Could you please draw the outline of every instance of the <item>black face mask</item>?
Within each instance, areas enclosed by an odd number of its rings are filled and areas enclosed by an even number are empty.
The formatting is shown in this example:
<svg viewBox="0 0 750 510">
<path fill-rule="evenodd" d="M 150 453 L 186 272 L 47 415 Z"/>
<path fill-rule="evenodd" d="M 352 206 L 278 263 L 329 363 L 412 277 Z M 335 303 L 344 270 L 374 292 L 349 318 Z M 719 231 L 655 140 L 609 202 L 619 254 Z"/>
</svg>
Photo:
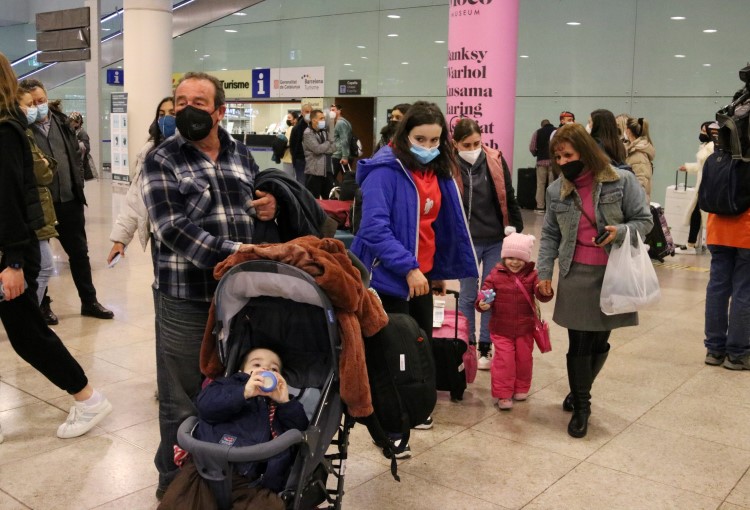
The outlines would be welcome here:
<svg viewBox="0 0 750 510">
<path fill-rule="evenodd" d="M 566 179 L 570 181 L 574 181 L 582 172 L 584 168 L 584 163 L 580 160 L 574 160 L 566 163 L 560 166 L 562 174 Z"/>
<path fill-rule="evenodd" d="M 290 120 L 286 120 L 286 125 L 288 126 L 292 126 L 292 121 Z"/>
<path fill-rule="evenodd" d="M 198 141 L 202 140 L 208 136 L 214 124 L 211 114 L 205 111 L 189 105 L 179 111 L 176 115 L 176 126 L 182 136 L 189 141 Z"/>
<path fill-rule="evenodd" d="M 711 139 L 708 134 L 700 133 L 699 136 L 699 141 L 702 143 L 706 143 L 710 141 Z"/>
</svg>

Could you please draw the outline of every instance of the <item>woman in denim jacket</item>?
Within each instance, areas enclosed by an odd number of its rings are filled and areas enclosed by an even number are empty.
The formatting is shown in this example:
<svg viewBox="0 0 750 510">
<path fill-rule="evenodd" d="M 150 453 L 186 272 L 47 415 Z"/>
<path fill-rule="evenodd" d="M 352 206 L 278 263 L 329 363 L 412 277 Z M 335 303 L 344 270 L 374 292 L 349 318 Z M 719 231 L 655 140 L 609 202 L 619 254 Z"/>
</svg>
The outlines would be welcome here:
<svg viewBox="0 0 750 510">
<path fill-rule="evenodd" d="M 553 155 L 553 165 L 560 169 L 563 176 L 548 187 L 546 200 L 549 205 L 543 225 L 538 261 L 539 287 L 541 294 L 551 295 L 554 262 L 557 258 L 560 272 L 553 321 L 568 329 L 569 343 L 567 366 L 570 391 L 563 403 L 563 410 L 574 412 L 567 431 L 573 437 L 584 437 L 587 433 L 592 383 L 606 360 L 610 347 L 608 341 L 612 329 L 639 324 L 637 313 L 604 315 L 599 307 L 600 293 L 611 244 L 621 244 L 628 227 L 633 237 L 637 231 L 643 239 L 653 226 L 652 217 L 642 188 L 633 173 L 611 167 L 609 158 L 580 124 L 569 124 L 558 129 L 551 142 L 550 151 Z M 603 236 L 597 244 L 599 233 Z"/>
</svg>

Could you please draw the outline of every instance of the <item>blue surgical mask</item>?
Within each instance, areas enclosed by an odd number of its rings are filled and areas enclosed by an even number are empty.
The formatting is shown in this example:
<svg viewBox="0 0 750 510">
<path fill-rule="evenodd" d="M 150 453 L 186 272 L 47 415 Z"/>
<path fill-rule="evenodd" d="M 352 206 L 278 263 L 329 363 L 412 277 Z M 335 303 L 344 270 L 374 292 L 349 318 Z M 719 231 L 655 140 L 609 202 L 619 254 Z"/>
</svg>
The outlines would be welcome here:
<svg viewBox="0 0 750 510">
<path fill-rule="evenodd" d="M 37 106 L 38 114 L 37 116 L 37 120 L 41 120 L 45 119 L 48 115 L 49 112 L 48 103 L 42 103 L 38 105 Z"/>
<path fill-rule="evenodd" d="M 324 120 L 320 120 L 322 121 L 318 121 L 317 126 L 318 130 L 323 130 L 326 128 L 326 124 Z"/>
<path fill-rule="evenodd" d="M 31 107 L 26 107 L 26 115 L 27 123 L 30 125 L 34 123 L 36 121 L 38 113 L 38 108 L 33 106 L 29 106 Z"/>
<path fill-rule="evenodd" d="M 438 156 L 440 152 L 438 146 L 429 149 L 416 144 L 410 139 L 411 146 L 410 150 L 412 153 L 421 164 L 426 165 Z"/>
<path fill-rule="evenodd" d="M 174 135 L 176 127 L 176 120 L 175 116 L 170 115 L 166 115 L 158 119 L 158 125 L 161 132 L 166 139 Z"/>
</svg>

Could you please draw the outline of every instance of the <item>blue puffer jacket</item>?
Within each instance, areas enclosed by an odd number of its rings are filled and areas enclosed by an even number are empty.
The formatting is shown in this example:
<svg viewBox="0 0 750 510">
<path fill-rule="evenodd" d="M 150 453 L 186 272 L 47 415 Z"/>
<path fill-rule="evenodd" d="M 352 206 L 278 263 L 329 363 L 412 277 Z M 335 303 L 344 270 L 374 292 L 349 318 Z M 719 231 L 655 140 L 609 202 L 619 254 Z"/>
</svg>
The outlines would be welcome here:
<svg viewBox="0 0 750 510">
<path fill-rule="evenodd" d="M 271 440 L 268 405 L 265 397 L 255 397 L 251 399 L 244 399 L 244 389 L 249 377 L 247 373 L 239 372 L 228 377 L 217 379 L 208 385 L 199 395 L 196 402 L 198 411 L 199 423 L 195 435 L 198 439 L 209 442 L 238 446 L 251 446 Z M 235 470 L 240 474 L 254 480 L 258 480 L 258 484 L 278 493 L 283 489 L 290 468 L 294 458 L 291 450 L 286 450 L 264 462 L 252 462 L 235 465 Z M 275 433 L 280 434 L 291 429 L 307 430 L 308 421 L 301 403 L 296 400 L 291 400 L 287 403 L 278 405 L 273 424 Z"/>
<path fill-rule="evenodd" d="M 406 276 L 410 270 L 420 267 L 417 260 L 419 213 L 418 192 L 409 172 L 395 156 L 390 147 L 386 146 L 379 150 L 373 158 L 361 160 L 358 164 L 356 178 L 362 189 L 362 218 L 360 227 L 350 249 L 371 271 L 371 286 L 380 293 L 408 300 L 409 293 Z M 434 223 L 436 251 L 433 268 L 426 276 L 430 280 L 455 279 L 478 276 L 476 259 L 458 189 L 453 179 L 441 178 L 439 184 L 441 195 L 441 208 Z"/>
</svg>

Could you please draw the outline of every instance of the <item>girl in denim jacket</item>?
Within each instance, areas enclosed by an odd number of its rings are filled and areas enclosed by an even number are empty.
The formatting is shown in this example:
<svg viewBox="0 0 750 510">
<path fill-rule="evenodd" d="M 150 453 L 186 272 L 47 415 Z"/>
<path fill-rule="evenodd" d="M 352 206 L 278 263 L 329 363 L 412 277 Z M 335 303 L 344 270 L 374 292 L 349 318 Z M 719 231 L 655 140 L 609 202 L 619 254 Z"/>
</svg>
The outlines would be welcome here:
<svg viewBox="0 0 750 510">
<path fill-rule="evenodd" d="M 548 208 L 542 230 L 538 266 L 540 293 L 551 296 L 554 261 L 558 260 L 560 272 L 553 321 L 568 329 L 569 343 L 567 366 L 570 392 L 563 402 L 563 410 L 574 412 L 567 431 L 573 437 L 584 437 L 587 433 L 592 383 L 604 364 L 610 348 L 608 341 L 612 329 L 639 324 L 637 312 L 609 316 L 602 313 L 599 306 L 600 292 L 611 245 L 622 243 L 627 227 L 634 238 L 637 231 L 643 238 L 653 225 L 652 218 L 642 187 L 633 173 L 611 167 L 609 158 L 580 124 L 569 124 L 558 129 L 551 142 L 550 150 L 553 155 L 553 166 L 558 167 L 563 175 L 547 189 Z"/>
</svg>

